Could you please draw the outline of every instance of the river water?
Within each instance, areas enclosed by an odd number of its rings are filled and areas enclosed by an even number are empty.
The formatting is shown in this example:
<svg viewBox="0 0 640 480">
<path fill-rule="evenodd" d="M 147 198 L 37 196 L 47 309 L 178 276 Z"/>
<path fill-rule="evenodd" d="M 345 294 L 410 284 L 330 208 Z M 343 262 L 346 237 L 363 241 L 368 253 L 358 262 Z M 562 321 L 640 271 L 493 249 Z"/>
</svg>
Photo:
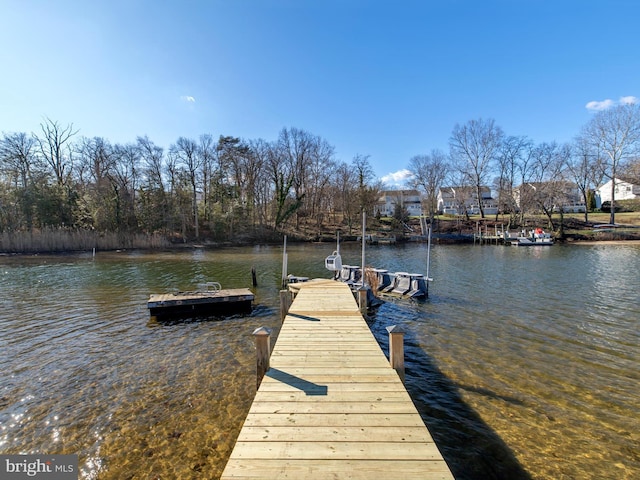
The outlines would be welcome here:
<svg viewBox="0 0 640 480">
<path fill-rule="evenodd" d="M 281 247 L 246 247 L 157 253 L 121 252 L 56 256 L 0 257 L 0 453 L 79 454 L 82 479 L 218 478 L 221 473 L 255 393 L 254 329 L 262 325 L 272 328 L 275 341 L 279 327 L 278 292 L 282 253 Z M 425 302 L 389 300 L 368 316 L 368 323 L 386 353 L 386 326 L 396 324 L 405 328 L 406 386 L 457 479 L 632 479 L 640 476 L 640 246 L 586 245 L 520 248 L 496 246 L 436 246 L 432 248 L 430 298 Z M 150 321 L 145 304 L 150 293 L 192 289 L 200 281 L 220 281 L 225 288 L 250 287 L 252 266 L 257 270 L 256 306 L 250 317 L 159 323 Z M 370 247 L 367 251 L 367 264 L 395 271 L 426 273 L 426 245 Z M 288 245 L 290 274 L 328 277 L 323 261 L 334 250 L 331 244 Z M 343 263 L 360 264 L 360 246 L 345 244 L 341 247 Z"/>
</svg>

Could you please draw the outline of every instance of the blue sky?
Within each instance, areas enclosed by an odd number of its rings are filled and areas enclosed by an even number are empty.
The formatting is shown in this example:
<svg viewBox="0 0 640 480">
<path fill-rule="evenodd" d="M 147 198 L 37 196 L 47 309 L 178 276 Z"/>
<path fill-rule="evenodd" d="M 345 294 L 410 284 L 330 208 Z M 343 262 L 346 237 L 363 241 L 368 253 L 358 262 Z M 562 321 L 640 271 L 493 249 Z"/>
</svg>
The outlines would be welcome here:
<svg viewBox="0 0 640 480">
<path fill-rule="evenodd" d="M 411 157 L 438 148 L 446 151 L 453 126 L 478 118 L 492 118 L 509 135 L 525 135 L 536 141 L 571 141 L 597 109 L 640 94 L 640 3 L 635 0 L 452 0 L 430 1 L 299 0 L 223 0 L 200 1 L 122 0 L 98 1 L 0 0 L 0 132 L 38 132 L 44 117 L 79 128 L 79 135 L 103 137 L 124 144 L 144 135 L 166 148 L 180 136 L 195 138 L 204 133 L 274 141 L 282 128 L 296 127 L 322 137 L 335 147 L 337 159 L 349 163 L 356 154 L 366 155 L 380 178 L 405 169 Z"/>
</svg>

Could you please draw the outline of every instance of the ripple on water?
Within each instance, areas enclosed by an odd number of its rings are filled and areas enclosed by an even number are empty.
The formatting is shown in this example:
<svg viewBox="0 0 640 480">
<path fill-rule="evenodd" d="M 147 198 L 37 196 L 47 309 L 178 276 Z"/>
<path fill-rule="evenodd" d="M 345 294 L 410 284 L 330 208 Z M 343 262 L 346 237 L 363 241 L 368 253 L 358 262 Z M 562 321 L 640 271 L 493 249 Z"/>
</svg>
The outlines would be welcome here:
<svg viewBox="0 0 640 480">
<path fill-rule="evenodd" d="M 103 254 L 96 258 L 54 257 L 4 259 L 0 296 L 0 361 L 4 374 L 0 379 L 0 450 L 7 452 L 79 453 L 84 478 L 218 478 L 252 400 L 255 387 L 252 331 L 263 324 L 278 332 L 278 285 L 282 249 L 267 247 L 143 255 Z M 406 328 L 407 387 L 458 478 L 636 478 L 639 474 L 640 415 L 637 391 L 640 353 L 638 280 L 640 250 L 580 247 L 536 249 L 436 246 L 433 251 L 431 297 L 426 303 L 389 301 L 368 322 L 385 352 L 388 348 L 386 326 L 397 323 Z M 149 294 L 173 288 L 188 289 L 202 279 L 223 280 L 224 287 L 246 287 L 251 265 L 257 266 L 259 286 L 256 290 L 258 306 L 252 316 L 212 322 L 149 323 L 145 303 Z M 424 272 L 426 251 L 423 245 L 369 250 L 368 263 L 395 271 Z M 333 245 L 295 245 L 288 248 L 291 273 L 326 277 L 322 261 Z M 360 249 L 346 244 L 342 249 L 344 263 L 359 263 Z"/>
</svg>

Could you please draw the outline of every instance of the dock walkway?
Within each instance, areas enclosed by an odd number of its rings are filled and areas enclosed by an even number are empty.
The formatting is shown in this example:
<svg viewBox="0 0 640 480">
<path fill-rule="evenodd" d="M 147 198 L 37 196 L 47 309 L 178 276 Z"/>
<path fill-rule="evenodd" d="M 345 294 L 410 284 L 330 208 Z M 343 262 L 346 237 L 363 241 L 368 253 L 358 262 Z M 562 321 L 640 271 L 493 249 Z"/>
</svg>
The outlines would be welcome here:
<svg viewBox="0 0 640 480">
<path fill-rule="evenodd" d="M 229 460 L 222 475 L 221 479 L 372 479 L 454 479 L 395 370 L 390 365 L 362 316 L 348 286 L 339 282 L 327 281 L 303 283 L 285 319 L 270 360 L 270 369 L 262 381 Z"/>
</svg>

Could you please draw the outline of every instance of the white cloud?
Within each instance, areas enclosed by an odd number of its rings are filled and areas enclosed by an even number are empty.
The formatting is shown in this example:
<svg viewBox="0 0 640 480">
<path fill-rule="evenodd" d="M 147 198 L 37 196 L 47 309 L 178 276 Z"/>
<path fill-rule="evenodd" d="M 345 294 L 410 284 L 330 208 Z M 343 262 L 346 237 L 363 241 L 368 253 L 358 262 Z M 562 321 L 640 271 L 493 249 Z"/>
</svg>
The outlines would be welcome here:
<svg viewBox="0 0 640 480">
<path fill-rule="evenodd" d="M 586 107 L 588 110 L 599 111 L 607 109 L 613 106 L 615 103 L 612 99 L 607 99 L 603 101 L 591 101 L 586 104 Z"/>
<path fill-rule="evenodd" d="M 597 111 L 605 110 L 614 106 L 619 105 L 623 105 L 634 104 L 639 103 L 639 99 L 634 96 L 624 96 L 620 97 L 619 101 L 608 99 L 601 101 L 592 101 L 588 102 L 585 106 L 588 110 Z"/>
<path fill-rule="evenodd" d="M 180 99 L 186 102 L 191 103 L 195 103 L 195 98 L 192 96 L 181 96 Z"/>
<path fill-rule="evenodd" d="M 404 186 L 407 180 L 412 179 L 413 175 L 410 171 L 406 169 L 402 169 L 395 172 L 390 173 L 382 177 L 381 180 L 384 184 L 390 186 L 399 187 Z"/>
</svg>

